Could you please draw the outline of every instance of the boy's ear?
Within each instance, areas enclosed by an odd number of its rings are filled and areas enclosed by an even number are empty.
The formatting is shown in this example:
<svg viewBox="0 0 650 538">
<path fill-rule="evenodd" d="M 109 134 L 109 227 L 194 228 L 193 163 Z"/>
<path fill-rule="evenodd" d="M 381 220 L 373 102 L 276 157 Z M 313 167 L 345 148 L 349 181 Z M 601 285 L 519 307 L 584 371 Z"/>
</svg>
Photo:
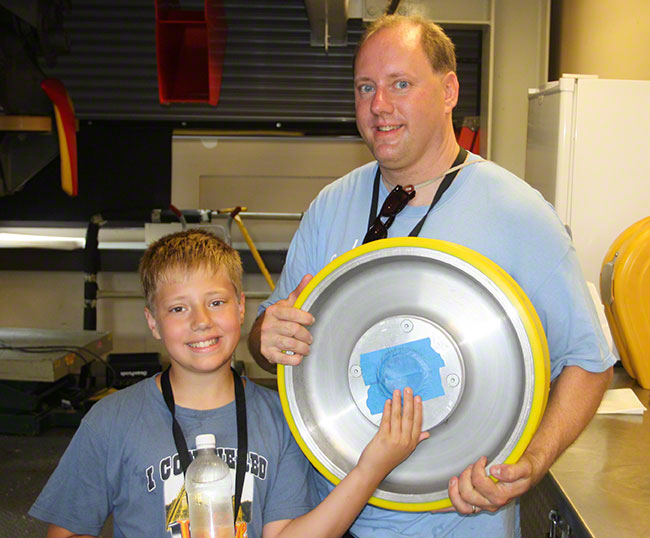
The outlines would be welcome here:
<svg viewBox="0 0 650 538">
<path fill-rule="evenodd" d="M 160 340 L 161 338 L 160 334 L 157 328 L 157 324 L 155 318 L 153 314 L 148 307 L 145 307 L 144 311 L 148 326 L 151 331 L 154 338 Z"/>
<path fill-rule="evenodd" d="M 240 318 L 240 325 L 243 325 L 245 316 L 245 296 L 243 292 L 242 292 L 240 296 L 239 302 Z"/>
</svg>

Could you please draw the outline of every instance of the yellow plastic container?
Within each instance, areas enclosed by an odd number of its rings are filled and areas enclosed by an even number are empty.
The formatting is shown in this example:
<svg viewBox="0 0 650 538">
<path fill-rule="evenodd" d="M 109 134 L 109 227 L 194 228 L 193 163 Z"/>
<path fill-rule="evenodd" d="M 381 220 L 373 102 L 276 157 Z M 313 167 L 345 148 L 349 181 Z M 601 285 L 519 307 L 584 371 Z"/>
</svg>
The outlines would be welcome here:
<svg viewBox="0 0 650 538">
<path fill-rule="evenodd" d="M 623 365 L 628 374 L 635 379 L 642 388 L 650 389 L 650 217 L 646 217 L 632 225 L 616 238 L 606 255 L 601 269 L 600 282 L 601 296 L 609 325 Z"/>
</svg>

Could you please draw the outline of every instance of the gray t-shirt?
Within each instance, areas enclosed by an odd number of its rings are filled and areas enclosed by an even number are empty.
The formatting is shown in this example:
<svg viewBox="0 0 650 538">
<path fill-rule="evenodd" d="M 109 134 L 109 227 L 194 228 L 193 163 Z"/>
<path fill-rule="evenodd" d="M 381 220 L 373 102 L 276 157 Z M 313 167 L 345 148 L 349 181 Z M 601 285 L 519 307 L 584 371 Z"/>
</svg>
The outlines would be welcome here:
<svg viewBox="0 0 650 538">
<path fill-rule="evenodd" d="M 171 415 L 152 377 L 100 400 L 86 415 L 53 474 L 30 510 L 30 515 L 80 534 L 98 535 L 106 518 L 113 512 L 115 537 L 180 537 L 188 518 L 186 500 L 179 493 L 184 480 L 172 435 Z M 272 521 L 295 518 L 311 510 L 315 504 L 309 481 L 309 464 L 293 439 L 285 421 L 277 393 L 247 381 L 245 389 L 248 424 L 248 462 L 238 523 L 238 536 L 261 537 L 264 524 Z M 194 410 L 176 406 L 176 415 L 191 451 L 197 434 L 215 433 L 218 454 L 229 464 L 234 481 L 237 446 L 235 403 L 211 410 Z"/>
</svg>

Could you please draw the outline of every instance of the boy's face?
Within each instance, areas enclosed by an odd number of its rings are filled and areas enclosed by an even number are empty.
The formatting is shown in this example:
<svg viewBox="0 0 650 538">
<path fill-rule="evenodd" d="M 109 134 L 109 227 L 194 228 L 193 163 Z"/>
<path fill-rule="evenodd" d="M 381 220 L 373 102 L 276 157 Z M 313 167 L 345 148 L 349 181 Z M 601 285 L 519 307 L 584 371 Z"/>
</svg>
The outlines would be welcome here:
<svg viewBox="0 0 650 538">
<path fill-rule="evenodd" d="M 178 275 L 159 285 L 153 300 L 153 312 L 145 307 L 145 316 L 154 337 L 162 341 L 175 366 L 187 372 L 200 373 L 210 373 L 218 370 L 225 365 L 229 368 L 231 356 L 239 340 L 241 328 L 244 318 L 244 295 L 237 297 L 236 291 L 225 270 L 221 269 L 216 274 L 201 270 Z"/>
</svg>

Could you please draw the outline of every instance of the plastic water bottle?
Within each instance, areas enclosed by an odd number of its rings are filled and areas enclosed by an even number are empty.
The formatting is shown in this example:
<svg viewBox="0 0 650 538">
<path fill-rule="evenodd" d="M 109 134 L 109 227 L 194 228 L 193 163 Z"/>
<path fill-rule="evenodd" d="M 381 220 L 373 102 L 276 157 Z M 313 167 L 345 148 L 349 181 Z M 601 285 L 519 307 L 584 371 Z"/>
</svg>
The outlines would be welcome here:
<svg viewBox="0 0 650 538">
<path fill-rule="evenodd" d="M 232 481 L 230 470 L 227 465 L 215 452 L 216 441 L 214 434 L 203 434 L 196 437 L 196 453 L 186 472 L 185 485 L 188 497 L 191 538 L 234 538 L 234 524 L 232 500 Z"/>
</svg>

